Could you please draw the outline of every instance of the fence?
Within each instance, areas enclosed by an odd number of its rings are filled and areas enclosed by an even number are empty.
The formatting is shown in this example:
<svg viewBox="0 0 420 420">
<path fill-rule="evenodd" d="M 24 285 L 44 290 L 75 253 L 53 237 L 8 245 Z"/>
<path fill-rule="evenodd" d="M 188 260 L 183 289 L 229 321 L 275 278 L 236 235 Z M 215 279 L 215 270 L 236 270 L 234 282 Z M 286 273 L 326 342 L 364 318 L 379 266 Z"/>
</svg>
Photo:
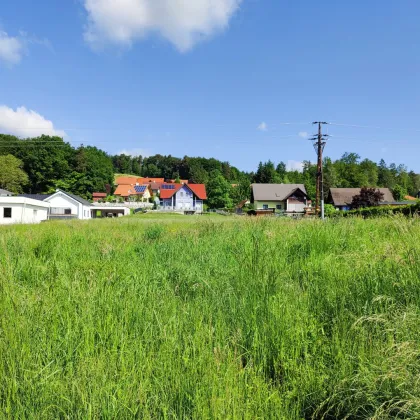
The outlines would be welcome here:
<svg viewBox="0 0 420 420">
<path fill-rule="evenodd" d="M 112 203 L 98 203 L 92 203 L 93 207 L 98 207 L 100 210 L 100 207 L 127 207 L 131 209 L 150 209 L 154 208 L 152 203 L 140 202 L 132 202 Z"/>
</svg>

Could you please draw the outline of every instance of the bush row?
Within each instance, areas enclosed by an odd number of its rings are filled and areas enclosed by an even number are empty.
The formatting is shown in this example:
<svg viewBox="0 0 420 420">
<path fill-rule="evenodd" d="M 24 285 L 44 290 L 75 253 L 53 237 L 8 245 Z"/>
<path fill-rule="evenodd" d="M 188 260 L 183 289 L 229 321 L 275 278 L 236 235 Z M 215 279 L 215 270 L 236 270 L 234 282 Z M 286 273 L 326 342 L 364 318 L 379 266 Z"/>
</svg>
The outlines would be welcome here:
<svg viewBox="0 0 420 420">
<path fill-rule="evenodd" d="M 364 218 L 380 217 L 384 216 L 400 214 L 409 217 L 419 214 L 420 206 L 420 202 L 415 202 L 417 203 L 411 205 L 389 206 L 379 206 L 373 207 L 363 208 L 347 211 L 339 211 L 331 216 L 338 217 L 345 217 L 360 216 Z"/>
</svg>

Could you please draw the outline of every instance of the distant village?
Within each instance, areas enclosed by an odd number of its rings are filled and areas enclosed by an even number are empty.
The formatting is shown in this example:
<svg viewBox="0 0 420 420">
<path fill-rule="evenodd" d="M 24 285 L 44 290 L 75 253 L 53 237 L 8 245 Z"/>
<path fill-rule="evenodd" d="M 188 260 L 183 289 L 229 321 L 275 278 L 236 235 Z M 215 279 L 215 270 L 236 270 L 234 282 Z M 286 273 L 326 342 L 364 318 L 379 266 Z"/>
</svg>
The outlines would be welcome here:
<svg viewBox="0 0 420 420">
<path fill-rule="evenodd" d="M 206 185 L 192 183 L 187 180 L 125 176 L 115 178 L 115 191 L 112 197 L 103 192 L 93 192 L 91 201 L 60 189 L 51 194 L 15 194 L 0 188 L 0 224 L 33 224 L 51 220 L 67 220 L 72 219 L 87 220 L 99 218 L 123 217 L 135 213 L 148 211 L 181 213 L 186 215 L 201 214 L 206 211 L 206 202 L 207 198 Z M 293 217 L 306 217 L 315 215 L 315 210 L 303 184 L 271 183 L 253 183 L 251 187 L 251 199 L 237 203 L 232 213 L 238 215 L 279 215 Z M 351 209 L 354 198 L 362 190 L 358 188 L 331 188 L 326 202 L 336 210 L 346 211 Z M 377 204 L 392 206 L 412 204 L 420 197 L 406 196 L 403 201 L 395 200 L 389 188 L 378 188 L 379 199 Z M 219 210 L 225 214 L 224 209 Z"/>
</svg>

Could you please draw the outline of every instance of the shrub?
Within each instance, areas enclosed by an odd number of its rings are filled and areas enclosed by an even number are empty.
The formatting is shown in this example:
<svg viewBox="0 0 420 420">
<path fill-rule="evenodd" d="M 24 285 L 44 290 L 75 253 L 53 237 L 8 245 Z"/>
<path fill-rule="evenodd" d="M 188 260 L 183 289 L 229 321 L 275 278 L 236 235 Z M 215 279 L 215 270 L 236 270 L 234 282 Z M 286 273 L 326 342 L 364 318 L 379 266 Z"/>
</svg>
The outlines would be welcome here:
<svg viewBox="0 0 420 420">
<path fill-rule="evenodd" d="M 411 205 L 391 206 L 382 206 L 362 208 L 344 212 L 343 211 L 341 215 L 345 217 L 356 216 L 360 216 L 364 218 L 380 217 L 399 214 L 409 217 L 419 213 L 420 207 L 419 203 Z"/>
<path fill-rule="evenodd" d="M 324 212 L 326 217 L 329 217 L 334 216 L 337 211 L 333 205 L 331 204 L 325 204 L 324 207 Z"/>
</svg>

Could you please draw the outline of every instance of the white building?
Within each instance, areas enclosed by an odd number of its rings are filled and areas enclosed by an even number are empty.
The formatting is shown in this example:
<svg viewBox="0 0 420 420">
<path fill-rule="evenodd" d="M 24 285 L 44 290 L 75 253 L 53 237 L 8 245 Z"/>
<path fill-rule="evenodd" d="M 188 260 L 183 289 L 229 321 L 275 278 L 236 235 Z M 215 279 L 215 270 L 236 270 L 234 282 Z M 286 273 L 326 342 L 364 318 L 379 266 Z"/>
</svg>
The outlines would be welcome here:
<svg viewBox="0 0 420 420">
<path fill-rule="evenodd" d="M 10 224 L 23 223 L 21 224 L 39 223 L 48 219 L 50 204 L 38 200 L 22 197 L 0 197 L 0 224 Z"/>
<path fill-rule="evenodd" d="M 92 209 L 92 218 L 116 217 L 126 216 L 130 215 L 130 208 L 123 206 L 113 205 L 101 203 L 97 203 Z"/>
<path fill-rule="evenodd" d="M 93 207 L 91 203 L 84 199 L 75 195 L 58 190 L 54 194 L 47 196 L 43 201 L 50 204 L 49 219 L 72 219 L 76 218 L 82 220 L 87 220 L 92 218 L 92 213 Z"/>
<path fill-rule="evenodd" d="M 116 217 L 130 215 L 130 209 L 124 206 L 114 207 L 105 204 L 100 206 L 94 206 L 86 200 L 75 195 L 58 190 L 52 194 L 23 194 L 17 197 L 0 196 L 0 224 L 25 223 L 38 223 L 45 220 L 72 219 L 88 220 L 98 217 Z"/>
<path fill-rule="evenodd" d="M 11 192 L 0 188 L 0 197 L 8 197 L 13 196 L 13 193 Z"/>
<path fill-rule="evenodd" d="M 305 209 L 308 205 L 308 198 L 304 184 L 260 184 L 256 183 L 251 185 L 251 202 L 254 204 L 255 210 L 270 210 L 274 212 L 279 211 L 283 212 L 286 214 L 304 213 Z"/>
</svg>

